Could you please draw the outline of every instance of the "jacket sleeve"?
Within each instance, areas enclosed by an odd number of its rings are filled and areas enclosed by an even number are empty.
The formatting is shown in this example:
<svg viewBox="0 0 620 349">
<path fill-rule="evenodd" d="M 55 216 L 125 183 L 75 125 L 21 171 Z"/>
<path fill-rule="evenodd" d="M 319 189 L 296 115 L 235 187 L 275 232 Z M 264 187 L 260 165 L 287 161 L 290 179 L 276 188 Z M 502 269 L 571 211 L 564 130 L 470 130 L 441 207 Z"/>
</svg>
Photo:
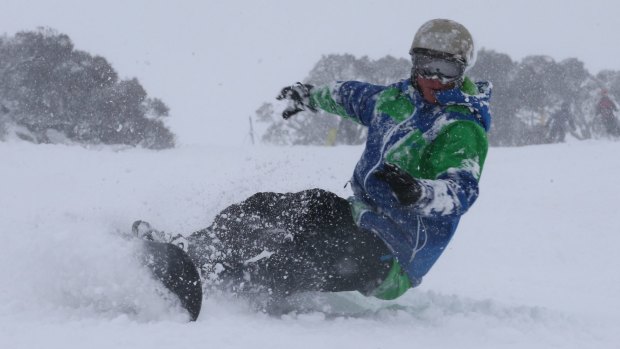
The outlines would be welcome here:
<svg viewBox="0 0 620 349">
<path fill-rule="evenodd" d="M 478 197 L 478 183 L 483 165 L 488 151 L 488 143 L 485 131 L 478 123 L 471 121 L 456 121 L 446 127 L 428 147 L 422 160 L 421 168 L 426 168 L 424 179 L 420 180 L 423 188 L 423 195 L 416 205 L 416 209 L 424 216 L 455 216 L 464 214 L 472 205 Z"/>
<path fill-rule="evenodd" d="M 350 119 L 365 126 L 369 126 L 372 119 L 377 98 L 377 95 L 386 87 L 354 81 L 348 81 L 346 82 L 339 82 L 319 87 L 314 88 L 311 97 L 311 105 L 324 111 Z"/>
</svg>

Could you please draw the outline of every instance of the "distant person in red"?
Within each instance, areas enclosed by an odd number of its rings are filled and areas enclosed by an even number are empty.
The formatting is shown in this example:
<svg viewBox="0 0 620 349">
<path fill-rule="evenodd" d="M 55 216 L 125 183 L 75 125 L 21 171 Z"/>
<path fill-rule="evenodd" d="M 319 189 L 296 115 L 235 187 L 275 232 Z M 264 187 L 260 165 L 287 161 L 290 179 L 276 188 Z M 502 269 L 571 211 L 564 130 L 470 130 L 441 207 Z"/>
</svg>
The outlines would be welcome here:
<svg viewBox="0 0 620 349">
<path fill-rule="evenodd" d="M 618 109 L 616 105 L 610 98 L 606 89 L 601 90 L 601 98 L 598 103 L 596 109 L 596 114 L 601 116 L 602 121 L 609 135 L 620 136 L 620 127 L 616 118 L 615 113 Z"/>
</svg>

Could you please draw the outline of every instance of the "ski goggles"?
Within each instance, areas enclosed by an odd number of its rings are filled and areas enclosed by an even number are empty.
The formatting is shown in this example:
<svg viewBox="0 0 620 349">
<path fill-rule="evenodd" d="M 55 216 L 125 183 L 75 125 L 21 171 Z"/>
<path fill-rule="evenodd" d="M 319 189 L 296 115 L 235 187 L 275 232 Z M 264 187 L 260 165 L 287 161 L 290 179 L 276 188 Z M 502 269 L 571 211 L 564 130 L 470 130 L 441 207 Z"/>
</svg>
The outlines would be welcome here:
<svg viewBox="0 0 620 349">
<path fill-rule="evenodd" d="M 465 71 L 466 66 L 465 62 L 451 55 L 435 51 L 424 49 L 414 49 L 411 54 L 414 73 L 424 78 L 433 79 L 438 79 L 445 83 L 452 82 L 461 79 Z"/>
</svg>

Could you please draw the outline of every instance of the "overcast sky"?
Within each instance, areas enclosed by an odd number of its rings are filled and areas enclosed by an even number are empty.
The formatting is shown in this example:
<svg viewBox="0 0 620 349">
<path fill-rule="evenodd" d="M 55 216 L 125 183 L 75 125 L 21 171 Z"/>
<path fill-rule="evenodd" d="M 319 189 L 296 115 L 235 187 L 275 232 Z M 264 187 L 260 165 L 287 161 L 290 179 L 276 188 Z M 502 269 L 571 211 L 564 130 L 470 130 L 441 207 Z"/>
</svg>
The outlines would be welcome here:
<svg viewBox="0 0 620 349">
<path fill-rule="evenodd" d="M 427 20 L 439 17 L 457 20 L 470 29 L 478 46 L 509 54 L 515 60 L 531 54 L 546 54 L 558 60 L 577 56 L 593 74 L 603 69 L 620 70 L 619 1 L 523 0 L 518 1 L 476 0 L 407 1 L 403 0 L 317 0 L 308 1 L 278 0 L 195 0 L 109 0 L 96 2 L 85 0 L 3 0 L 0 9 L 0 31 L 9 35 L 41 26 L 51 27 L 70 36 L 77 48 L 106 57 L 124 78 L 138 77 L 151 96 L 162 98 L 173 110 L 169 123 L 183 144 L 202 143 L 241 144 L 247 133 L 247 119 L 262 102 L 270 100 L 282 86 L 303 79 L 322 54 L 349 53 L 377 58 L 387 55 L 406 57 L 412 37 L 419 26 Z"/>
</svg>

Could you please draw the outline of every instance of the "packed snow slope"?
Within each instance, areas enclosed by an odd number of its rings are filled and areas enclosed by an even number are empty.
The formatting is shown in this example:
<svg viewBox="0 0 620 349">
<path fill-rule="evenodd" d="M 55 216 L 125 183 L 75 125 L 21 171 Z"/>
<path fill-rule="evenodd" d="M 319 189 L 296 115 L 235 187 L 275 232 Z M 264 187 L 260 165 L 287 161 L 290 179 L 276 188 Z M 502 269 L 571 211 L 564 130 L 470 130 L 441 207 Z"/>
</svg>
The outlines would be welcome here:
<svg viewBox="0 0 620 349">
<path fill-rule="evenodd" d="M 451 244 L 420 287 L 391 302 L 367 299 L 355 293 L 307 296 L 305 309 L 279 317 L 253 312 L 245 303 L 226 298 L 209 296 L 196 323 L 186 323 L 184 313 L 160 300 L 156 285 L 134 260 L 136 244 L 123 238 L 134 219 L 142 218 L 165 230 L 188 233 L 207 226 L 218 211 L 258 191 L 296 191 L 318 186 L 344 196 L 351 194 L 345 185 L 362 147 L 247 147 L 189 146 L 158 152 L 142 150 L 86 149 L 77 146 L 35 145 L 18 142 L 0 143 L 0 242 L 0 348 L 316 348 L 618 348 L 620 344 L 620 230 L 618 223 L 620 188 L 620 143 L 601 141 L 518 148 L 491 148 L 482 177 L 480 198 L 461 224 Z"/>
</svg>

